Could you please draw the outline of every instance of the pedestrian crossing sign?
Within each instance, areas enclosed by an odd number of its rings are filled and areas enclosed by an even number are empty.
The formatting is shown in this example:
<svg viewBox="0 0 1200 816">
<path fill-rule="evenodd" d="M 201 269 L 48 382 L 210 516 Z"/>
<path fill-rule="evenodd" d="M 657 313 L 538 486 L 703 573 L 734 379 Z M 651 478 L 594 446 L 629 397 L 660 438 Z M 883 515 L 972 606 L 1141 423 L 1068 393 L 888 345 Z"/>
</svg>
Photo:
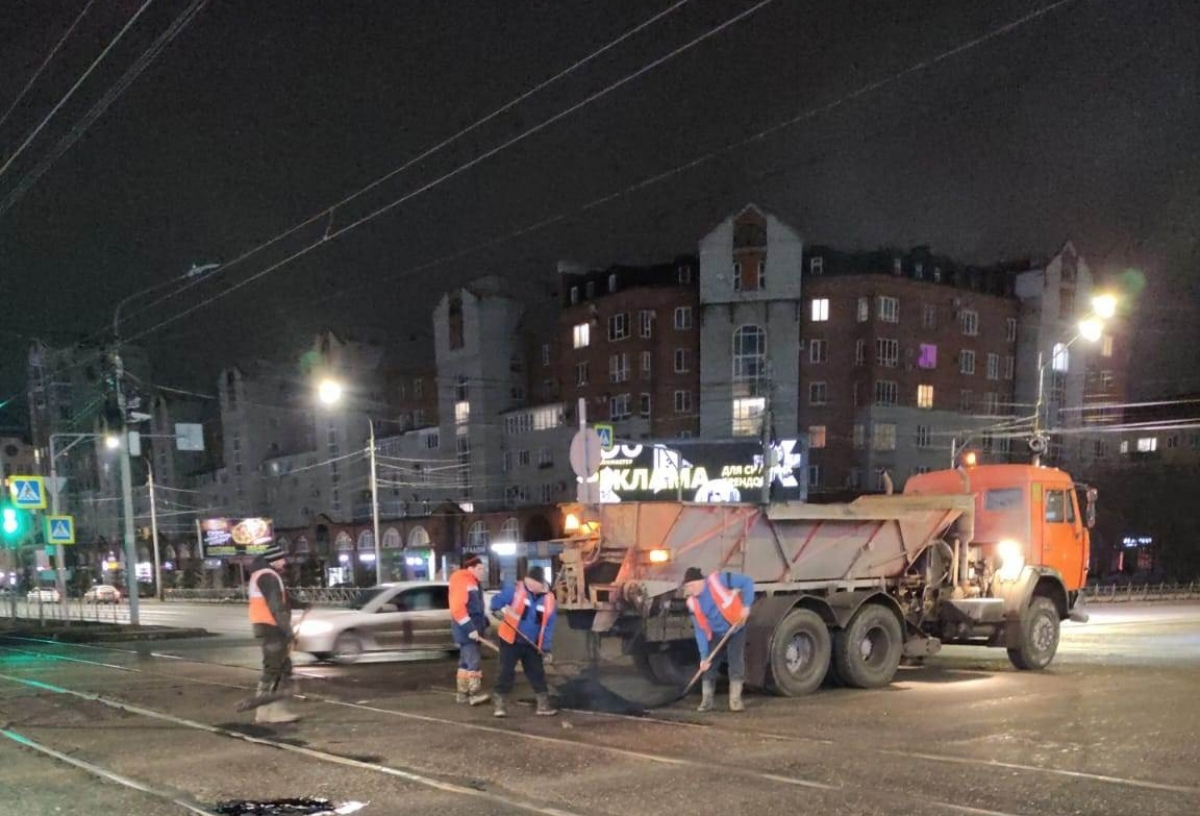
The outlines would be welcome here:
<svg viewBox="0 0 1200 816">
<path fill-rule="evenodd" d="M 75 536 L 75 529 L 73 516 L 47 516 L 45 521 L 46 525 L 46 540 L 48 544 L 63 545 L 71 545 L 76 543 Z"/>
<path fill-rule="evenodd" d="M 10 492 L 13 503 L 17 508 L 30 510 L 46 508 L 46 492 L 43 478 L 39 476 L 18 476 L 9 477 Z"/>
<path fill-rule="evenodd" d="M 615 445 L 614 429 L 612 425 L 608 424 L 596 424 L 594 429 L 600 439 L 602 451 L 611 451 Z"/>
</svg>

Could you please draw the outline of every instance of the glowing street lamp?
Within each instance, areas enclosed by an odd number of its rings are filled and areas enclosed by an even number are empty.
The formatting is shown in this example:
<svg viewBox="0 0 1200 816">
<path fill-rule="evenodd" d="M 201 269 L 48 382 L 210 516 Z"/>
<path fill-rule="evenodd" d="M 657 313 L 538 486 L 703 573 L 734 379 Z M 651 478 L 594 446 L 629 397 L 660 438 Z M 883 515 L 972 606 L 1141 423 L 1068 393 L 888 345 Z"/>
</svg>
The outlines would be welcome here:
<svg viewBox="0 0 1200 816">
<path fill-rule="evenodd" d="M 1103 323 L 1100 319 L 1094 318 L 1089 318 L 1080 322 L 1079 327 L 1079 335 L 1090 342 L 1095 342 L 1099 340 L 1103 333 Z"/>
<path fill-rule="evenodd" d="M 334 405 L 341 401 L 344 393 L 344 389 L 341 383 L 332 379 L 326 378 L 319 382 L 317 390 L 317 395 L 320 402 L 325 405 L 330 406 Z"/>
<path fill-rule="evenodd" d="M 104 440 L 106 448 L 110 450 L 115 450 L 119 448 L 120 444 L 120 436 L 116 434 L 110 434 L 105 436 Z"/>
<path fill-rule="evenodd" d="M 1112 294 L 1106 293 L 1092 297 L 1092 302 L 1093 314 L 1098 318 L 1102 320 L 1110 319 L 1115 316 L 1116 310 L 1118 303 L 1116 296 Z"/>
</svg>

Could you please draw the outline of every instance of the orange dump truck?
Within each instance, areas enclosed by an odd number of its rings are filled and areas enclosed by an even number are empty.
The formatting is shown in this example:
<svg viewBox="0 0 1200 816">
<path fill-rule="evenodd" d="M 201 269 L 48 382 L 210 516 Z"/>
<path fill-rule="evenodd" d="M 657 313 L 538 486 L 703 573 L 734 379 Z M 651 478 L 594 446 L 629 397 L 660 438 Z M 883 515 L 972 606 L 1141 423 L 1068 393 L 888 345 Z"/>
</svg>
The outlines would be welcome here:
<svg viewBox="0 0 1200 816">
<path fill-rule="evenodd" d="M 591 517 L 584 516 L 581 534 L 565 543 L 555 591 L 572 627 L 619 638 L 642 672 L 663 683 L 679 683 L 693 672 L 698 660 L 680 583 L 686 568 L 738 571 L 755 579 L 757 592 L 749 623 L 746 655 L 748 684 L 784 695 L 801 695 L 815 690 L 830 673 L 845 685 L 872 689 L 890 683 L 902 659 L 934 655 L 944 643 L 1005 647 L 1013 664 L 1022 669 L 1044 669 L 1056 655 L 1062 619 L 1087 620 L 1076 604 L 1086 576 L 1095 491 L 1078 491 L 1070 476 L 1059 469 L 1024 465 L 980 465 L 910 477 L 902 495 L 867 495 L 847 504 L 780 503 L 765 506 L 746 504 L 632 503 L 604 505 Z"/>
</svg>

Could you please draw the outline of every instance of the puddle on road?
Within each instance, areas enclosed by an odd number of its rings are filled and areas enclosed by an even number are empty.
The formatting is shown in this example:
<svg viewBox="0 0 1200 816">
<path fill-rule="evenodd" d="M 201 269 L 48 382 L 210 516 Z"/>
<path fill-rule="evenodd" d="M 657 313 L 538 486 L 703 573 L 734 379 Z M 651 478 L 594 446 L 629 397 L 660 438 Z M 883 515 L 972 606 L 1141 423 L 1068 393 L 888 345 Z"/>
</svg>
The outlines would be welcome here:
<svg viewBox="0 0 1200 816">
<path fill-rule="evenodd" d="M 214 811 L 221 816 L 338 816 L 353 813 L 365 807 L 365 803 L 355 802 L 348 802 L 338 805 L 325 798 L 302 797 L 270 800 L 234 800 L 218 802 Z"/>
</svg>

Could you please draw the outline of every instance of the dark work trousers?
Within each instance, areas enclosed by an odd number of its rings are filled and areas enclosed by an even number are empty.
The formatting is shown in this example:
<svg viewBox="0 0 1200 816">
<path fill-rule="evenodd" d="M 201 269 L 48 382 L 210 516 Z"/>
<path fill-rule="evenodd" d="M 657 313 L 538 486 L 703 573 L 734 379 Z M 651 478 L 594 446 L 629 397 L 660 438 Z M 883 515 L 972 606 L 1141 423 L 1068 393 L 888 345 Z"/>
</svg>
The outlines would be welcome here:
<svg viewBox="0 0 1200 816">
<path fill-rule="evenodd" d="M 508 695 L 514 686 L 516 665 L 519 661 L 530 684 L 536 693 L 548 693 L 543 658 L 532 644 L 519 641 L 513 644 L 501 643 L 498 674 L 494 692 L 500 695 Z"/>
<path fill-rule="evenodd" d="M 265 624 L 253 624 L 254 636 L 259 640 L 262 653 L 262 674 L 259 681 L 274 690 L 286 685 L 292 673 L 292 664 L 289 652 L 289 634 L 276 626 Z"/>
<path fill-rule="evenodd" d="M 712 663 L 708 671 L 704 675 L 705 680 L 714 681 L 718 678 L 720 665 L 725 661 L 728 665 L 728 675 L 731 680 L 743 680 L 745 676 L 745 659 L 746 627 L 742 626 L 726 642 L 720 654 L 712 658 Z M 715 637 L 709 643 L 710 656 L 712 656 L 711 650 L 715 648 L 721 637 Z"/>
</svg>

